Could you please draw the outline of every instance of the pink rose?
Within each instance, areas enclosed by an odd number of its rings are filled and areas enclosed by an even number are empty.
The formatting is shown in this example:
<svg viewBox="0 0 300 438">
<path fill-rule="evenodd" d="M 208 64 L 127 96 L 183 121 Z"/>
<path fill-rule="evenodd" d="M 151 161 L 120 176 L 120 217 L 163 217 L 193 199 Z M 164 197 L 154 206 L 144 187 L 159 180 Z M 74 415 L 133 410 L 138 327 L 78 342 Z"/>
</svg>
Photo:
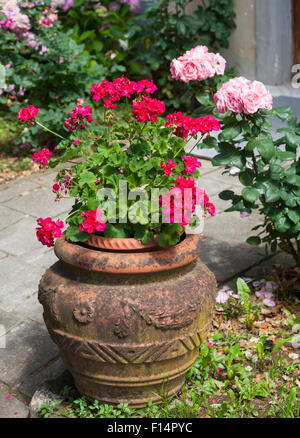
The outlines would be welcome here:
<svg viewBox="0 0 300 438">
<path fill-rule="evenodd" d="M 188 82 L 193 80 L 197 80 L 199 75 L 201 75 L 201 67 L 197 61 L 188 59 L 184 61 L 181 61 L 182 66 L 182 70 L 180 76 L 180 80 L 184 82 Z"/>
<path fill-rule="evenodd" d="M 241 93 L 242 105 L 243 112 L 246 114 L 253 114 L 257 112 L 261 107 L 261 96 L 256 92 L 251 89 L 247 89 Z"/>
<path fill-rule="evenodd" d="M 218 52 L 215 56 L 214 54 L 214 63 L 215 71 L 217 75 L 223 75 L 225 70 L 226 65 L 226 61 Z"/>
<path fill-rule="evenodd" d="M 216 108 L 219 113 L 225 113 L 227 110 L 227 102 L 226 98 L 227 98 L 226 92 L 225 92 L 221 89 L 214 95 L 214 99 L 216 106 Z"/>
<path fill-rule="evenodd" d="M 272 109 L 273 99 L 271 94 L 266 88 L 263 83 L 258 81 L 254 81 L 252 85 L 252 89 L 256 92 L 261 96 L 261 102 L 262 108 L 264 108 L 268 110 L 270 110 Z"/>
<path fill-rule="evenodd" d="M 171 63 L 170 68 L 171 75 L 173 79 L 180 80 L 181 78 L 182 66 L 181 62 L 177 59 L 173 59 Z"/>
</svg>

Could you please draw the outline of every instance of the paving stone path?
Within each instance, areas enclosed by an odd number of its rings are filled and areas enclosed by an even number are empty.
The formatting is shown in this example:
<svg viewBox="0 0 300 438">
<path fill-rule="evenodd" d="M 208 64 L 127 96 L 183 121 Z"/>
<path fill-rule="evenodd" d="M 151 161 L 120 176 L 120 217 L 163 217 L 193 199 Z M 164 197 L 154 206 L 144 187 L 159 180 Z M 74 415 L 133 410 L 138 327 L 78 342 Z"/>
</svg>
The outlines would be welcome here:
<svg viewBox="0 0 300 438">
<path fill-rule="evenodd" d="M 29 401 L 36 389 L 42 382 L 56 377 L 63 373 L 64 367 L 55 344 L 51 340 L 43 322 L 42 308 L 37 299 L 38 284 L 41 276 L 47 267 L 56 261 L 53 250 L 43 246 L 38 242 L 35 235 L 36 219 L 40 217 L 65 218 L 72 204 L 71 199 L 54 202 L 54 195 L 51 191 L 55 174 L 52 170 L 47 172 L 0 186 L 0 417 L 27 417 Z M 259 218 L 256 214 L 242 220 L 237 212 L 223 213 L 230 203 L 219 200 L 217 194 L 222 190 L 233 188 L 241 190 L 237 177 L 222 176 L 222 170 L 212 167 L 210 161 L 202 160 L 201 177 L 201 184 L 217 207 L 217 216 L 206 220 L 202 242 L 202 253 L 201 258 L 215 274 L 219 284 L 231 281 L 242 273 L 247 273 L 272 263 L 275 259 L 268 257 L 262 247 L 249 247 L 244 240 L 249 236 L 251 228 L 259 223 Z"/>
</svg>

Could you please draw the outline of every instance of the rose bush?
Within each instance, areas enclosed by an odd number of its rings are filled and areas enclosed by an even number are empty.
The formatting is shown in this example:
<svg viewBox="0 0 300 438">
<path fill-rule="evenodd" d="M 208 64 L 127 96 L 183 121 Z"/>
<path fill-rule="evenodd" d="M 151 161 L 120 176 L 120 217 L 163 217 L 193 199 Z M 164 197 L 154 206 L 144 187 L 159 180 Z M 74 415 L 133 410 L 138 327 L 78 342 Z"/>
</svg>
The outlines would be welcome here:
<svg viewBox="0 0 300 438">
<path fill-rule="evenodd" d="M 200 214 L 215 214 L 215 208 L 204 191 L 197 187 L 196 182 L 201 164 L 197 159 L 186 154 L 185 149 L 190 139 L 198 137 L 200 142 L 212 132 L 221 130 L 219 122 L 210 116 L 195 118 L 178 113 L 168 115 L 164 119 L 165 103 L 151 96 L 157 88 L 153 81 L 142 80 L 138 82 L 132 81 L 122 76 L 111 82 L 104 80 L 91 86 L 91 100 L 99 107 L 98 111 L 101 115 L 101 120 L 93 120 L 94 110 L 92 105 L 77 105 L 66 119 L 64 124 L 66 137 L 57 145 L 55 157 L 46 147 L 32 158 L 41 163 L 41 169 L 46 166 L 53 167 L 80 156 L 81 161 L 70 169 L 65 169 L 59 172 L 52 189 L 58 201 L 67 196 L 76 200 L 66 221 L 68 225 L 66 232 L 67 239 L 73 242 L 84 242 L 88 240 L 91 233 L 101 234 L 107 237 L 133 237 L 145 244 L 152 242 L 156 234 L 158 244 L 163 247 L 179 242 L 184 225 L 197 226 Z M 49 246 L 61 232 L 61 222 L 55 223 L 48 218 L 39 218 L 37 231 L 38 239 Z M 33 106 L 20 109 L 18 118 L 29 124 L 40 124 L 38 119 L 39 109 Z M 121 192 L 124 182 L 129 196 L 124 198 Z M 118 111 L 124 100 L 126 111 Z M 152 202 L 157 202 L 153 210 Z"/>
<path fill-rule="evenodd" d="M 251 81 L 243 77 L 235 77 L 224 83 L 217 89 L 210 87 L 210 94 L 196 95 L 197 99 L 220 120 L 222 131 L 217 138 L 210 137 L 197 144 L 198 148 L 213 148 L 218 152 L 211 162 L 215 166 L 225 166 L 224 173 L 237 176 L 244 187 L 241 194 L 236 194 L 231 190 L 227 190 L 220 193 L 220 198 L 224 200 L 232 200 L 232 206 L 225 211 L 239 211 L 241 218 L 248 216 L 254 210 L 258 210 L 262 214 L 263 222 L 253 229 L 260 230 L 259 235 L 248 237 L 247 242 L 252 245 L 258 245 L 264 242 L 273 253 L 279 248 L 292 255 L 296 263 L 300 267 L 300 158 L 296 151 L 300 145 L 300 125 L 293 116 L 289 107 L 273 108 L 272 96 L 263 84 L 258 81 Z M 198 81 L 203 81 L 202 77 L 207 78 L 205 82 L 209 80 L 211 73 L 208 63 L 204 69 L 205 75 L 199 74 L 201 66 L 209 60 L 207 48 L 197 47 L 171 63 L 170 72 L 175 79 L 187 82 L 194 81 L 197 75 Z M 278 139 L 274 140 L 271 133 L 272 125 L 270 117 L 276 117 L 288 125 L 277 130 L 281 135 Z M 182 67 L 187 62 L 193 62 L 195 74 L 190 69 L 187 75 Z"/>
</svg>

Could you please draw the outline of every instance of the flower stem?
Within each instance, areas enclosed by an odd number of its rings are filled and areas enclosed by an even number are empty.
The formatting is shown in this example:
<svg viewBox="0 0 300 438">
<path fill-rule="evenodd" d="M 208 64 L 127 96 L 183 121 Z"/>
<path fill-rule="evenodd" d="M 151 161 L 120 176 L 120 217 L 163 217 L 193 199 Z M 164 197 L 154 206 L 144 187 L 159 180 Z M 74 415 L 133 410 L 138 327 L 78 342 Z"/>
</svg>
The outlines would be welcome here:
<svg viewBox="0 0 300 438">
<path fill-rule="evenodd" d="M 47 131 L 51 133 L 60 138 L 65 140 L 65 138 L 58 134 L 54 132 L 42 124 L 38 121 L 36 121 L 37 124 Z"/>
</svg>

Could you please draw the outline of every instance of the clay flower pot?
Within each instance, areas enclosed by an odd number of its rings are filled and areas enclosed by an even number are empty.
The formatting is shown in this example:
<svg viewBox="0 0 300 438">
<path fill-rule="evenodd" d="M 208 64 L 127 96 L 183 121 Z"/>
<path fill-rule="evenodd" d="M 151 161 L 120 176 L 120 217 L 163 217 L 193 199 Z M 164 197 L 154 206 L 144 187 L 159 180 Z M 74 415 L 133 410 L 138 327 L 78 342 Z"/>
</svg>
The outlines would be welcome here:
<svg viewBox="0 0 300 438">
<path fill-rule="evenodd" d="M 199 236 L 187 235 L 174 247 L 143 252 L 125 252 L 113 250 L 99 250 L 66 241 L 64 236 L 56 241 L 55 252 L 59 261 L 46 271 L 39 285 L 39 299 L 44 308 L 44 318 L 51 337 L 58 346 L 65 364 L 74 377 L 75 384 L 80 393 L 93 400 L 116 405 L 122 402 L 138 407 L 145 406 L 150 399 L 154 403 L 161 402 L 161 395 L 171 395 L 178 391 L 184 383 L 186 374 L 198 355 L 200 342 L 204 342 L 211 322 L 215 299 L 216 283 L 214 276 L 198 258 L 201 244 Z"/>
</svg>

